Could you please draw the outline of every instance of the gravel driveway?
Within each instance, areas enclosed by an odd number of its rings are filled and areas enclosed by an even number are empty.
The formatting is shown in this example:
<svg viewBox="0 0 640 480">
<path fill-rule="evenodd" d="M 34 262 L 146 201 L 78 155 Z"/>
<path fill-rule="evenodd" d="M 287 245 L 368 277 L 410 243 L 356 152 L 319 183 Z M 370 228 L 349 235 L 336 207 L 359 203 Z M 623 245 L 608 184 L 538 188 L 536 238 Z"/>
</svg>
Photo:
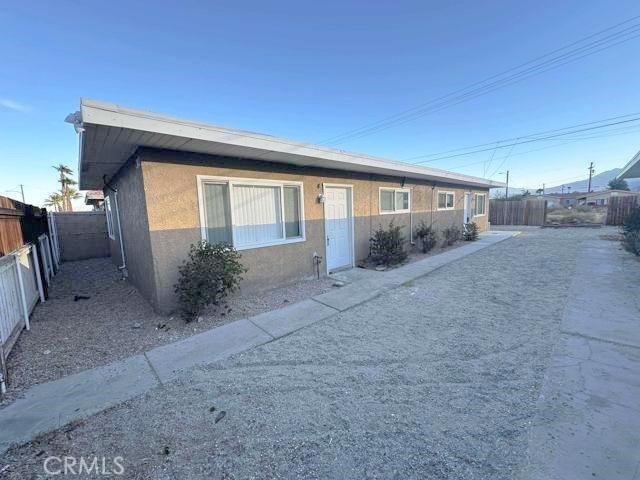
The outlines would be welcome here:
<svg viewBox="0 0 640 480">
<path fill-rule="evenodd" d="M 8 452 L 0 461 L 9 478 L 26 478 L 42 472 L 42 459 L 49 455 L 124 456 L 127 478 L 331 478 L 512 479 L 522 458 L 545 368 L 557 334 L 581 239 L 606 234 L 604 230 L 541 230 L 537 229 L 488 248 L 364 304 L 284 338 L 191 373 L 144 396 Z"/>
<path fill-rule="evenodd" d="M 164 344 L 173 342 L 234 320 L 254 315 L 305 299 L 330 289 L 333 280 L 326 278 L 306 280 L 253 294 L 233 294 L 223 309 L 211 308 L 204 312 L 201 321 L 187 323 L 178 315 L 168 317 L 155 313 L 149 304 L 128 281 L 124 281 L 109 257 L 63 263 L 60 271 L 52 282 L 47 302 L 36 307 L 31 322 L 31 331 L 22 333 L 8 359 L 8 366 L 11 383 L 7 393 L 0 401 L 0 408 L 10 403 L 30 386 L 122 359 Z M 76 295 L 84 297 L 76 301 Z"/>
</svg>

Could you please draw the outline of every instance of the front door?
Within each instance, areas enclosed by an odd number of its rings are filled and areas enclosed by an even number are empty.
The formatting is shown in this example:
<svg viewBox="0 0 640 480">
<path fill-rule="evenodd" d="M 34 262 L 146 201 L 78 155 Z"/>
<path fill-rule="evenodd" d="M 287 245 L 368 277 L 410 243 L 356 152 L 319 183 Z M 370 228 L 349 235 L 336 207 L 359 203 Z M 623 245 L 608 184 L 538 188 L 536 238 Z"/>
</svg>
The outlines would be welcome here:
<svg viewBox="0 0 640 480">
<path fill-rule="evenodd" d="M 464 196 L 464 224 L 469 223 L 471 219 L 471 194 L 469 193 L 465 193 Z"/>
<path fill-rule="evenodd" d="M 331 187 L 327 186 L 324 190 L 324 195 L 325 199 L 324 203 L 326 246 L 326 255 L 327 267 L 329 272 L 347 266 L 352 266 L 352 230 L 351 225 L 352 221 L 351 214 L 351 189 L 347 187 Z"/>
</svg>

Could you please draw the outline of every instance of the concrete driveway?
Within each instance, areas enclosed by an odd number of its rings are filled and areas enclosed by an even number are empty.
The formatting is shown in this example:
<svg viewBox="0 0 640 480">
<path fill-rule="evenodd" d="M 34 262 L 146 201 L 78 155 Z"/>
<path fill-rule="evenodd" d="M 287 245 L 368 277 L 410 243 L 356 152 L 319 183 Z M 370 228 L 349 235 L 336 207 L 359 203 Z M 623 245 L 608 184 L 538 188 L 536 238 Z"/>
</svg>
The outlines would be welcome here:
<svg viewBox="0 0 640 480">
<path fill-rule="evenodd" d="M 575 295 L 576 265 L 586 242 L 601 242 L 614 252 L 618 244 L 599 238 L 606 230 L 571 230 L 533 230 L 476 253 L 327 320 L 224 361 L 185 373 L 183 377 L 130 402 L 9 451 L 0 461 L 0 469 L 7 463 L 9 478 L 27 478 L 42 473 L 43 459 L 49 456 L 123 457 L 127 478 L 347 478 L 510 479 L 522 474 L 526 458 L 533 465 L 531 450 L 540 447 L 531 437 L 533 428 L 541 426 L 539 399 L 561 330 L 565 308 Z M 636 276 L 640 271 L 638 262 L 628 264 Z M 632 386 L 636 380 L 632 371 L 626 378 Z M 546 433 L 537 429 L 537 439 Z"/>
</svg>

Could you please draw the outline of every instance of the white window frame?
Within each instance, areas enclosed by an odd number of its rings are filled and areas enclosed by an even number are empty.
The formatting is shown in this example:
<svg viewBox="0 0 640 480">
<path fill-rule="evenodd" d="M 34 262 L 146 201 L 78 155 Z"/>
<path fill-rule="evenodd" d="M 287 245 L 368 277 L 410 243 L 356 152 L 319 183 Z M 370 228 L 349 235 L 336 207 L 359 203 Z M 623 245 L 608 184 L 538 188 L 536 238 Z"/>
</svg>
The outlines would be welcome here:
<svg viewBox="0 0 640 480">
<path fill-rule="evenodd" d="M 226 177 L 202 175 L 197 175 L 197 188 L 201 235 L 201 240 L 207 240 L 206 209 L 203 185 L 207 183 L 220 184 L 225 184 L 228 186 L 227 193 L 230 210 L 231 232 L 232 245 L 238 250 L 247 250 L 285 244 L 297 243 L 306 241 L 306 234 L 304 214 L 304 197 L 303 182 L 296 181 L 274 180 L 264 180 L 252 178 Z M 234 185 L 249 185 L 271 187 L 280 187 L 280 214 L 282 226 L 282 239 L 241 246 L 236 246 L 233 231 L 234 219 L 233 196 L 231 192 Z M 284 187 L 289 186 L 299 188 L 299 199 L 300 223 L 301 237 L 286 238 L 286 233 L 284 205 Z"/>
<path fill-rule="evenodd" d="M 115 234 L 113 222 L 113 217 L 110 196 L 106 195 L 104 203 L 106 220 L 107 228 L 107 232 L 110 239 L 115 240 Z"/>
<path fill-rule="evenodd" d="M 383 187 L 379 187 L 379 214 L 382 215 L 396 214 L 405 213 L 409 213 L 411 210 L 411 189 L 407 188 L 399 188 Z M 390 211 L 383 211 L 381 199 L 382 191 L 389 191 L 393 192 L 394 206 L 394 210 Z M 409 204 L 407 209 L 396 209 L 396 202 L 395 197 L 397 192 L 408 193 L 408 204 Z"/>
<path fill-rule="evenodd" d="M 454 210 L 455 208 L 455 192 L 453 191 L 438 190 L 436 197 L 437 206 L 437 210 Z M 452 195 L 452 206 L 447 208 L 446 203 L 446 197 L 445 200 L 445 207 L 440 207 L 439 204 L 439 195 L 442 194 Z"/>
<path fill-rule="evenodd" d="M 487 216 L 487 194 L 485 193 L 476 193 L 475 196 L 474 215 L 472 216 L 477 217 Z M 480 196 L 484 197 L 484 202 L 483 204 L 484 208 L 484 212 L 480 214 L 478 212 L 477 214 L 478 201 L 478 197 L 481 197 Z"/>
</svg>

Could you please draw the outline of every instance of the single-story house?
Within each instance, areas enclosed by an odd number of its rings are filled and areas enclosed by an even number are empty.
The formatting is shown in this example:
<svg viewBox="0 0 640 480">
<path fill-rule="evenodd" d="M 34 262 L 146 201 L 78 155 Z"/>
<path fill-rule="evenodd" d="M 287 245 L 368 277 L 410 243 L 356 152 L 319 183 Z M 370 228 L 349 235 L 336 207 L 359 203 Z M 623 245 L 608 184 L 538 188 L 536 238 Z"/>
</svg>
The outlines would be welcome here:
<svg viewBox="0 0 640 480">
<path fill-rule="evenodd" d="M 633 192 L 625 190 L 610 190 L 612 189 L 595 192 L 585 193 L 580 194 L 577 198 L 577 205 L 605 206 L 608 205 L 610 197 L 638 196 L 639 192 Z"/>
<path fill-rule="evenodd" d="M 577 199 L 580 194 L 577 192 L 572 193 L 562 194 L 553 194 L 536 195 L 536 198 L 542 199 L 547 201 L 547 208 L 564 207 L 571 207 L 577 205 Z"/>
<path fill-rule="evenodd" d="M 89 205 L 92 206 L 94 211 L 103 210 L 104 206 L 104 192 L 101 190 L 88 190 L 85 195 L 85 205 Z"/>
<path fill-rule="evenodd" d="M 501 182 L 294 141 L 261 134 L 170 117 L 91 100 L 82 99 L 79 111 L 66 117 L 80 135 L 79 184 L 81 189 L 103 189 L 113 259 L 157 310 L 165 313 L 175 308 L 174 286 L 178 277 L 178 266 L 185 260 L 190 245 L 201 240 L 232 243 L 242 254 L 242 263 L 248 268 L 242 289 L 259 289 L 316 275 L 316 260 L 321 257 L 321 274 L 352 266 L 369 255 L 369 238 L 378 225 L 386 226 L 392 221 L 401 226 L 407 239 L 412 238 L 415 227 L 423 221 L 439 230 L 451 225 L 462 228 L 464 221 L 474 221 L 482 231 L 488 228 L 489 188 L 505 186 Z"/>
</svg>

